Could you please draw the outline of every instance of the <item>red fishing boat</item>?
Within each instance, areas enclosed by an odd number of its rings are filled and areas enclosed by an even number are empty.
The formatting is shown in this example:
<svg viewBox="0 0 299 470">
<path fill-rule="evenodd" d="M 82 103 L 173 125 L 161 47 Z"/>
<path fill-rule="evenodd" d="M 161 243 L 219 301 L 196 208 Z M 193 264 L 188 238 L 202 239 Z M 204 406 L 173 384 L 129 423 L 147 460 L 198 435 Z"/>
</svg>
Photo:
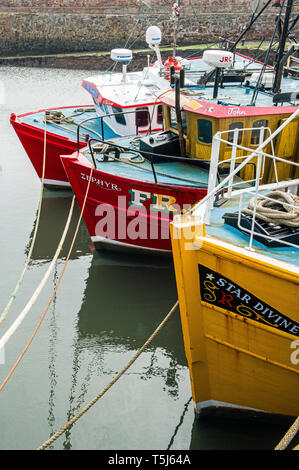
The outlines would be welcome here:
<svg viewBox="0 0 299 470">
<path fill-rule="evenodd" d="M 91 152 L 87 149 L 81 154 L 77 152 L 71 156 L 61 156 L 62 162 L 80 207 L 82 208 L 88 187 L 88 195 L 83 215 L 92 241 L 97 249 L 112 248 L 162 254 L 171 253 L 171 245 L 169 237 L 169 223 L 175 213 L 179 213 L 203 197 L 206 193 L 206 171 L 196 167 L 190 168 L 189 164 L 182 159 L 174 162 L 157 162 L 152 166 L 150 162 L 131 150 L 123 151 L 118 160 L 113 159 L 120 147 L 113 147 L 112 152 L 103 157 L 96 153 L 94 158 L 98 161 L 97 168 L 91 172 L 92 160 L 91 156 L 95 150 Z"/>
<path fill-rule="evenodd" d="M 171 253 L 169 222 L 174 216 L 188 210 L 190 206 L 204 197 L 208 189 L 209 174 L 219 181 L 233 171 L 246 157 L 245 146 L 257 151 L 263 143 L 298 106 L 299 98 L 295 80 L 280 77 L 279 86 L 287 86 L 287 92 L 272 93 L 272 83 L 277 81 L 277 74 L 271 69 L 267 69 L 261 64 L 255 64 L 256 70 L 248 71 L 248 58 L 239 58 L 240 64 L 245 69 L 238 74 L 230 75 L 221 73 L 236 59 L 231 51 L 211 50 L 204 53 L 202 61 L 216 67 L 214 86 L 191 90 L 180 87 L 182 80 L 177 76 L 175 80 L 175 89 L 167 89 L 161 98 L 164 120 L 164 131 L 151 135 L 132 137 L 120 137 L 106 141 L 99 139 L 90 139 L 88 147 L 70 156 L 61 157 L 67 175 L 81 208 L 85 202 L 83 215 L 92 240 L 97 248 L 110 246 L 159 253 Z M 216 204 L 221 204 L 221 199 L 225 200 L 225 192 L 250 186 L 254 180 L 257 163 L 253 160 L 245 170 L 236 175 L 217 197 Z M 294 147 L 296 140 L 283 135 L 275 144 L 275 148 L 268 145 L 265 151 L 269 153 L 274 152 L 282 161 L 296 154 Z M 213 136 L 224 131 L 228 133 L 227 140 L 232 144 L 233 152 L 232 159 L 228 159 L 228 148 L 225 142 L 219 144 L 220 171 L 210 166 L 213 160 L 212 147 Z M 278 169 L 264 166 L 262 178 L 264 184 L 272 181 Z M 299 123 L 297 118 L 292 124 L 292 132 L 298 137 Z"/>
<path fill-rule="evenodd" d="M 25 113 L 17 116 L 13 113 L 9 119 L 31 162 L 40 180 L 43 175 L 44 147 L 45 147 L 45 168 L 44 181 L 45 185 L 54 188 L 70 188 L 70 184 L 66 175 L 60 159 L 61 154 L 70 155 L 78 148 L 85 146 L 89 135 L 94 137 L 100 135 L 91 131 L 85 130 L 85 135 L 81 134 L 78 141 L 76 135 L 79 122 L 85 118 L 81 116 L 92 115 L 96 117 L 93 107 L 91 105 L 78 108 L 74 106 L 66 108 L 44 109 L 35 112 Z M 46 125 L 44 121 L 45 117 L 47 120 Z M 92 126 L 96 127 L 94 121 Z"/>
<path fill-rule="evenodd" d="M 155 50 L 157 59 L 153 64 L 149 64 L 141 70 L 133 72 L 127 72 L 128 63 L 132 60 L 132 51 L 125 49 L 113 49 L 110 56 L 113 61 L 122 65 L 122 71 L 102 72 L 83 80 L 82 85 L 93 101 L 93 105 L 63 107 L 40 110 L 19 115 L 11 114 L 10 121 L 24 148 L 39 178 L 42 178 L 44 155 L 45 130 L 46 132 L 46 146 L 45 185 L 49 187 L 70 187 L 68 180 L 59 158 L 61 154 L 67 155 L 82 147 L 90 137 L 99 137 L 107 139 L 117 136 L 122 136 L 161 130 L 163 125 L 162 108 L 158 95 L 159 91 L 169 86 L 169 66 L 162 63 L 159 47 L 161 39 L 161 32 L 158 27 L 153 26 L 147 29 L 146 38 L 149 47 Z M 181 65 L 177 64 L 177 68 L 186 68 L 189 62 L 180 58 Z"/>
</svg>

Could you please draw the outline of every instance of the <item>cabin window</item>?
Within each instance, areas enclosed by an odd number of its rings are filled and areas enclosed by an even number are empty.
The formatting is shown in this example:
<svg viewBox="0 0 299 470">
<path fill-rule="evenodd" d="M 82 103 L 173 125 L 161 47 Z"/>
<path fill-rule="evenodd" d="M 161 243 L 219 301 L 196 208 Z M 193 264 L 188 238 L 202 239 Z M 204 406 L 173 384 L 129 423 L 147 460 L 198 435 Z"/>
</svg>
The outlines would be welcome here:
<svg viewBox="0 0 299 470">
<path fill-rule="evenodd" d="M 114 106 L 112 106 L 112 109 L 113 113 L 122 113 L 120 114 L 116 114 L 115 116 L 116 122 L 122 125 L 125 125 L 126 123 L 125 117 L 122 109 Z"/>
<path fill-rule="evenodd" d="M 149 112 L 147 107 L 142 107 L 144 108 L 137 108 L 136 111 L 136 125 L 139 129 L 139 127 L 144 127 L 149 125 Z"/>
<path fill-rule="evenodd" d="M 234 138 L 234 134 L 233 130 L 236 129 L 243 129 L 243 123 L 241 122 L 234 122 L 229 126 L 229 130 L 232 132 L 228 132 L 228 140 L 229 142 L 233 142 Z M 239 132 L 238 135 L 238 139 L 237 144 L 240 144 L 242 140 L 242 132 Z"/>
<path fill-rule="evenodd" d="M 268 121 L 266 120 L 258 120 L 254 122 L 252 127 L 257 129 L 253 129 L 252 131 L 251 138 L 251 144 L 253 145 L 257 145 L 259 144 L 260 134 L 260 129 L 258 128 L 264 127 L 268 127 Z"/>
<path fill-rule="evenodd" d="M 163 109 L 162 105 L 158 105 L 157 110 L 157 123 L 159 124 L 163 124 Z"/>
<path fill-rule="evenodd" d="M 204 119 L 198 119 L 197 123 L 198 129 L 198 139 L 199 141 L 204 143 L 209 144 L 212 142 L 212 123 L 210 120 Z"/>
<path fill-rule="evenodd" d="M 170 108 L 170 127 L 175 128 L 173 129 L 178 129 L 178 124 L 177 119 L 176 112 L 174 108 Z M 184 111 L 181 111 L 182 127 L 184 133 L 186 133 L 187 125 L 186 120 L 186 116 Z"/>
</svg>

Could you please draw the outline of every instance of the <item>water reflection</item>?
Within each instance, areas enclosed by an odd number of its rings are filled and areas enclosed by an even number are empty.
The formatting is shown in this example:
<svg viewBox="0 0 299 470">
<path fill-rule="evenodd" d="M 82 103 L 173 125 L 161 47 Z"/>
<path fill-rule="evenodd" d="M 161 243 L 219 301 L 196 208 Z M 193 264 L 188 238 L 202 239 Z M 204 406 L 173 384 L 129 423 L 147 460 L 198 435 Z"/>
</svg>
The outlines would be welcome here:
<svg viewBox="0 0 299 470">
<path fill-rule="evenodd" d="M 262 418 L 251 418 L 233 419 L 227 416 L 209 416 L 193 422 L 190 446 L 190 450 L 236 450 L 240 449 L 247 450 L 273 450 L 280 441 L 295 419 L 284 418 L 274 419 L 270 416 Z M 292 443 L 292 447 L 299 443 L 299 435 Z"/>
<path fill-rule="evenodd" d="M 75 261 L 88 257 L 88 270 L 82 282 L 85 286 L 82 296 L 82 303 L 73 326 L 72 356 L 65 365 L 66 372 L 71 368 L 66 403 L 66 421 L 70 419 L 89 401 L 94 389 L 98 391 L 110 381 L 144 343 L 164 318 L 177 299 L 176 286 L 172 261 L 164 258 L 160 259 L 129 254 L 93 251 L 84 222 L 82 222 L 70 260 Z M 170 400 L 180 401 L 181 388 L 188 384 L 180 384 L 182 374 L 186 375 L 186 363 L 178 309 L 143 355 L 137 365 L 126 372 L 127 377 L 133 377 L 137 384 L 137 388 L 134 392 L 138 397 L 138 385 L 147 382 L 150 390 L 154 379 L 159 379 L 160 390 L 153 388 L 152 392 L 166 394 Z M 50 261 L 57 247 L 70 208 L 72 193 L 45 191 L 38 233 L 31 261 L 37 266 Z M 61 366 L 59 362 L 59 328 L 61 308 L 72 308 L 72 299 L 61 299 L 60 289 L 58 295 L 60 306 L 57 312 L 56 295 L 53 301 L 49 313 L 48 329 L 49 333 L 48 361 L 49 389 L 48 434 L 52 435 L 61 423 L 61 418 L 58 414 L 60 398 L 61 378 L 58 371 Z M 55 288 L 61 269 L 61 264 L 70 244 L 79 216 L 79 211 L 76 205 L 64 250 L 60 256 L 53 277 L 53 288 Z M 172 436 L 168 441 L 171 447 L 181 425 L 181 403 L 173 427 L 169 431 Z M 64 434 L 62 445 L 64 449 L 73 449 L 72 428 Z M 123 413 L 134 413 L 139 405 L 126 403 Z M 27 253 L 32 240 L 33 229 L 28 244 Z M 184 405 L 183 416 L 186 411 Z"/>
<path fill-rule="evenodd" d="M 49 262 L 54 255 L 63 232 L 71 205 L 73 195 L 72 191 L 53 191 L 45 189 L 42 202 L 42 207 L 37 235 L 32 255 L 32 261 L 40 263 Z M 75 244 L 70 257 L 71 261 L 77 259 L 81 256 L 91 253 L 91 244 L 87 229 L 83 221 L 80 225 Z M 77 203 L 75 203 L 73 214 L 70 225 L 60 257 L 65 257 L 70 245 L 75 232 L 80 213 Z M 37 219 L 36 213 L 36 219 L 30 235 L 25 254 L 28 254 L 32 240 Z"/>
<path fill-rule="evenodd" d="M 50 382 L 49 397 L 49 406 L 48 421 L 50 432 L 50 437 L 55 431 L 55 414 L 56 392 L 56 387 L 58 378 L 56 370 L 57 350 L 58 328 L 56 316 L 56 295 L 55 295 L 52 302 L 52 306 L 50 314 L 49 333 L 49 378 Z M 57 264 L 55 265 L 54 278 L 53 283 L 55 289 L 58 279 L 57 268 Z"/>
<path fill-rule="evenodd" d="M 69 396 L 68 420 L 76 414 L 86 402 L 86 397 L 92 377 L 101 375 L 107 384 L 119 371 L 120 367 L 116 358 L 125 354 L 131 358 L 144 343 L 163 319 L 176 300 L 173 266 L 163 260 L 153 265 L 151 260 L 138 257 L 106 252 L 101 253 L 95 252 L 90 266 L 81 308 L 78 314 L 77 335 L 73 345 L 73 363 L 72 384 Z M 163 391 L 174 399 L 179 395 L 179 370 L 186 365 L 178 310 L 147 349 L 146 360 L 142 360 L 142 366 L 133 371 L 130 369 L 125 373 L 137 375 L 139 381 L 151 381 L 155 376 L 163 379 Z M 71 449 L 70 430 L 65 436 L 64 449 Z M 84 363 L 84 372 L 81 368 Z"/>
</svg>

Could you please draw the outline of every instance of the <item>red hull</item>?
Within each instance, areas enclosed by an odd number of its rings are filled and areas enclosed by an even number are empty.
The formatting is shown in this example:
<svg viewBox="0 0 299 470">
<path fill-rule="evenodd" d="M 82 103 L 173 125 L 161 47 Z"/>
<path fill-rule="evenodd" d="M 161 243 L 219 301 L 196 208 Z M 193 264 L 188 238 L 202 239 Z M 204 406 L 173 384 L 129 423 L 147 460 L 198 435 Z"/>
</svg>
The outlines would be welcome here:
<svg viewBox="0 0 299 470">
<path fill-rule="evenodd" d="M 93 172 L 83 216 L 90 235 L 96 249 L 101 249 L 106 247 L 155 253 L 171 253 L 171 242 L 169 228 L 169 222 L 173 219 L 174 210 L 194 203 L 203 198 L 207 192 L 205 188 L 183 187 L 143 182 L 114 175 L 97 169 Z M 72 156 L 65 156 L 61 157 L 67 175 L 80 207 L 82 207 L 88 184 L 91 166 L 88 160 L 80 154 L 76 153 Z"/>
<path fill-rule="evenodd" d="M 76 138 L 73 140 L 63 136 L 56 134 L 47 131 L 46 138 L 46 151 L 45 174 L 45 185 L 70 188 L 68 179 L 60 159 L 60 155 L 70 155 L 77 150 L 77 143 Z M 32 164 L 39 178 L 42 178 L 44 148 L 44 130 L 22 122 L 21 118 L 34 112 L 18 116 L 11 114 L 10 121 Z M 84 142 L 80 142 L 80 148 L 87 145 Z M 56 110 L 61 108 L 54 108 Z"/>
</svg>

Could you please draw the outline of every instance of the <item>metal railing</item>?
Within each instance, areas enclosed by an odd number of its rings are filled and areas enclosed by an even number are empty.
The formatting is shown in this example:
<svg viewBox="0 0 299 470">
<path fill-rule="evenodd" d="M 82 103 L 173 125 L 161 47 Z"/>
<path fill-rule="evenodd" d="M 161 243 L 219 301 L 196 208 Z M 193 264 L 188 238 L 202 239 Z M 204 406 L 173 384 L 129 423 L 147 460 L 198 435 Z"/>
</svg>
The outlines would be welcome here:
<svg viewBox="0 0 299 470">
<path fill-rule="evenodd" d="M 77 150 L 79 153 L 80 147 L 80 130 L 85 123 L 90 121 L 99 120 L 100 120 L 100 132 L 103 139 L 104 140 L 105 139 L 104 120 L 106 118 L 114 117 L 118 115 L 123 116 L 125 116 L 129 114 L 135 114 L 139 112 L 147 113 L 148 115 L 148 129 L 145 131 L 151 134 L 152 132 L 152 121 L 150 112 L 148 110 L 140 109 L 136 109 L 132 111 L 119 112 L 115 113 L 109 113 L 104 115 L 100 115 L 90 118 L 88 118 L 82 121 L 78 124 L 77 131 Z M 145 126 L 138 126 L 137 121 L 136 123 L 135 136 L 139 135 L 139 128 L 142 127 L 147 127 Z M 162 125 L 162 129 L 163 127 L 163 123 L 161 123 Z M 110 129 L 114 132 L 112 128 Z"/>
<path fill-rule="evenodd" d="M 169 179 L 173 178 L 175 181 L 174 185 L 179 187 L 178 180 L 182 181 L 181 186 L 186 186 L 188 182 L 193 188 L 195 183 L 200 187 L 206 187 L 206 181 L 191 180 L 178 175 L 174 175 L 163 173 L 156 169 L 154 160 L 158 159 L 159 162 L 164 161 L 181 162 L 190 164 L 190 162 L 201 164 L 200 159 L 191 159 L 190 157 L 173 155 L 168 155 L 156 153 L 124 146 L 117 143 L 115 141 L 111 142 L 94 138 L 89 140 L 88 144 L 90 153 L 93 161 L 94 167 L 98 168 L 97 162 L 100 163 L 98 159 L 96 159 L 94 153 L 96 153 L 92 143 L 97 142 L 103 144 L 107 144 L 111 150 L 115 152 L 113 159 L 117 161 L 121 153 L 124 152 L 135 154 L 135 155 L 144 157 L 150 164 L 153 177 L 155 183 L 163 183 L 158 181 L 158 175 L 161 174 Z M 167 185 L 172 185 L 172 183 L 167 181 Z M 124 163 L 131 164 L 123 160 L 121 161 Z M 206 164 L 206 161 L 201 162 Z M 164 180 L 163 184 L 165 184 Z"/>
</svg>

